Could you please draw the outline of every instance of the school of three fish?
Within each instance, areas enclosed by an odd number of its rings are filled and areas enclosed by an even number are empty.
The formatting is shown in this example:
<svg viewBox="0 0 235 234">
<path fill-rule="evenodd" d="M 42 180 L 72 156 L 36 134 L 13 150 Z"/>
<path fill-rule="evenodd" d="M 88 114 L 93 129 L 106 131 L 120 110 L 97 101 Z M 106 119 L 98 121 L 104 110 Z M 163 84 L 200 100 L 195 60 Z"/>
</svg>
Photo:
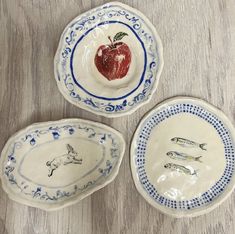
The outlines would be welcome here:
<svg viewBox="0 0 235 234">
<path fill-rule="evenodd" d="M 197 157 L 189 155 L 189 154 L 177 152 L 178 151 L 170 151 L 166 153 L 166 155 L 173 159 L 185 161 L 196 161 L 201 163 L 203 162 L 199 159 L 203 156 L 197 156 Z M 183 147 L 192 148 L 198 147 L 199 148 L 203 150 L 206 150 L 205 146 L 207 145 L 205 143 L 201 144 L 195 142 L 190 140 L 178 137 L 175 137 L 171 139 L 171 141 Z M 189 175 L 197 175 L 197 170 L 191 170 L 188 168 L 184 166 L 177 164 L 172 163 L 168 163 L 164 165 L 165 168 L 178 171 Z"/>
</svg>

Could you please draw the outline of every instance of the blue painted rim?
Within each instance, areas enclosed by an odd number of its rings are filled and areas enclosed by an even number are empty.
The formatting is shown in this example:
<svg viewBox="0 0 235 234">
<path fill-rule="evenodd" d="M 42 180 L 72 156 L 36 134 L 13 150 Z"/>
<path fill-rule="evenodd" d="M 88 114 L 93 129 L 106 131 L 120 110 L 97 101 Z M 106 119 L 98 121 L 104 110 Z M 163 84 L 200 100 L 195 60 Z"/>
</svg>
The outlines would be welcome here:
<svg viewBox="0 0 235 234">
<path fill-rule="evenodd" d="M 82 35 L 76 43 L 72 51 L 71 56 L 70 62 L 70 66 L 72 77 L 76 85 L 80 88 L 86 93 L 91 96 L 96 98 L 110 101 L 119 100 L 127 97 L 137 90 L 141 84 L 143 82 L 146 70 L 147 62 L 147 55 L 145 47 L 143 42 L 138 35 L 128 24 L 118 21 L 104 21 L 91 28 Z M 136 88 L 135 88 L 127 94 L 123 96 L 114 98 L 109 98 L 95 95 L 91 93 L 87 90 L 80 84 L 78 82 L 75 77 L 73 69 L 73 61 L 74 51 L 75 51 L 78 44 L 83 40 L 86 35 L 97 27 L 101 26 L 99 25 L 110 24 L 114 24 L 112 23 L 117 23 L 122 24 L 126 26 L 132 31 L 139 41 L 144 51 L 144 69 L 142 73 L 140 81 Z"/>
</svg>

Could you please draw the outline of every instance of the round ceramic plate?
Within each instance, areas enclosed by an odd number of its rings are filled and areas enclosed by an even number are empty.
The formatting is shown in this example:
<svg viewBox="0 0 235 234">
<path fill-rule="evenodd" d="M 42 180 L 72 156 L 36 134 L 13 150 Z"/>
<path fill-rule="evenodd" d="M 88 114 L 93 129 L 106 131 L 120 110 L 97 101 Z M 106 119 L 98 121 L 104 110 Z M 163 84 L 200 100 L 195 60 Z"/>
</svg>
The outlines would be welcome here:
<svg viewBox="0 0 235 234">
<path fill-rule="evenodd" d="M 49 122 L 34 124 L 24 129 L 17 133 L 9 139 L 2 152 L 0 160 L 0 175 L 3 187 L 11 199 L 24 204 L 46 210 L 56 210 L 72 204 L 80 200 L 111 182 L 116 177 L 125 149 L 125 143 L 121 134 L 115 130 L 102 124 L 79 119 L 66 119 L 59 121 Z"/>
<path fill-rule="evenodd" d="M 153 93 L 156 89 L 163 64 L 162 46 L 161 41 L 154 27 L 146 17 L 138 11 L 126 5 L 116 2 L 112 2 L 91 10 L 79 16 L 67 25 L 61 37 L 54 61 L 55 76 L 59 90 L 68 101 L 77 106 L 100 115 L 108 117 L 114 117 L 129 114 L 148 101 Z"/>
<path fill-rule="evenodd" d="M 235 182 L 234 170 L 235 162 L 234 143 L 235 135 L 233 126 L 227 118 L 221 111 L 201 100 L 192 98 L 180 97 L 168 100 L 158 106 L 145 116 L 139 125 L 134 136 L 131 147 L 131 163 L 132 173 L 137 189 L 146 200 L 152 205 L 165 213 L 176 217 L 189 216 L 196 216 L 210 211 L 220 204 L 232 192 Z"/>
</svg>

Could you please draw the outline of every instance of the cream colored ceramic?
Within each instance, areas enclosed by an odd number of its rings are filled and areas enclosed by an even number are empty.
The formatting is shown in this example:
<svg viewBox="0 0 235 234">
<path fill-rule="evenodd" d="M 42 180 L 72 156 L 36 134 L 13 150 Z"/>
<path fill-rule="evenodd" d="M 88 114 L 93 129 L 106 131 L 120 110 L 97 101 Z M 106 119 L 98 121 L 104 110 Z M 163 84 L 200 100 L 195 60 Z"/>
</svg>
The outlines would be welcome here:
<svg viewBox="0 0 235 234">
<path fill-rule="evenodd" d="M 2 186 L 11 199 L 24 204 L 46 210 L 55 210 L 75 203 L 108 184 L 116 177 L 125 149 L 125 143 L 123 138 L 119 132 L 109 127 L 99 123 L 78 119 L 65 119 L 59 121 L 40 123 L 34 124 L 20 131 L 10 138 L 6 144 L 2 152 L 0 161 Z"/>
<path fill-rule="evenodd" d="M 191 216 L 196 216 L 210 211 L 224 201 L 233 190 L 235 182 L 234 169 L 235 171 L 235 143 L 234 145 L 235 134 L 233 126 L 224 114 L 219 110 L 207 103 L 198 99 L 186 97 L 178 97 L 166 101 L 160 104 L 144 117 L 137 129 L 134 136 L 131 147 L 131 164 L 132 172 L 136 187 L 143 197 L 152 205 L 165 213 L 176 217 Z"/>
<path fill-rule="evenodd" d="M 148 19 L 140 12 L 124 4 L 117 2 L 110 2 L 80 15 L 67 25 L 61 37 L 54 61 L 55 76 L 59 90 L 68 101 L 77 106 L 100 115 L 108 117 L 117 117 L 131 113 L 148 101 L 156 89 L 163 64 L 162 46 L 161 41 L 154 27 Z"/>
</svg>

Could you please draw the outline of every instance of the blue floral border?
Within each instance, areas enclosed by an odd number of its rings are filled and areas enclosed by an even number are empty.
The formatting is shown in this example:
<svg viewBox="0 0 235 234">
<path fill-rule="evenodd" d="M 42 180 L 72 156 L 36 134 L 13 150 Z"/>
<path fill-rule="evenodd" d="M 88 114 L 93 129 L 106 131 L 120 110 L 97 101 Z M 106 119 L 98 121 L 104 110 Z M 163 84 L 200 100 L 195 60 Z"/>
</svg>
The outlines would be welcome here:
<svg viewBox="0 0 235 234">
<path fill-rule="evenodd" d="M 4 164 L 4 173 L 7 179 L 10 184 L 15 186 L 19 189 L 21 193 L 35 199 L 54 202 L 63 199 L 73 196 L 77 195 L 78 192 L 82 192 L 96 185 L 102 178 L 107 177 L 115 166 L 117 162 L 120 155 L 119 149 L 119 145 L 116 141 L 112 134 L 108 133 L 97 133 L 94 128 L 80 125 L 78 123 L 73 125 L 65 125 L 61 126 L 57 125 L 55 126 L 51 126 L 46 129 L 36 130 L 25 135 L 18 140 L 14 142 L 8 151 L 8 155 L 7 160 Z M 106 160 L 106 166 L 101 168 L 97 169 L 100 175 L 96 180 L 89 181 L 85 184 L 79 187 L 78 184 L 73 185 L 71 191 L 69 191 L 58 189 L 50 193 L 44 187 L 35 185 L 35 189 L 30 189 L 32 183 L 22 180 L 21 182 L 17 181 L 17 180 L 14 174 L 17 162 L 15 154 L 17 149 L 20 149 L 24 144 L 28 144 L 32 147 L 37 144 L 37 139 L 41 137 L 46 134 L 50 134 L 53 140 L 61 139 L 60 138 L 63 131 L 66 131 L 69 135 L 73 135 L 77 131 L 82 131 L 86 133 L 89 139 L 93 139 L 97 141 L 102 144 L 109 140 L 112 146 L 110 150 L 110 158 Z"/>
<path fill-rule="evenodd" d="M 64 46 L 61 50 L 60 55 L 60 61 L 57 66 L 62 66 L 62 73 L 60 74 L 57 68 L 57 76 L 58 82 L 63 81 L 64 86 L 68 93 L 67 95 L 72 98 L 75 102 L 82 103 L 87 107 L 97 112 L 108 113 L 115 113 L 126 112 L 132 109 L 137 105 L 149 99 L 149 97 L 156 81 L 156 75 L 158 71 L 159 67 L 159 55 L 158 46 L 154 36 L 150 34 L 143 29 L 143 24 L 148 27 L 142 18 L 132 12 L 126 10 L 120 6 L 111 5 L 107 4 L 100 8 L 98 8 L 93 11 L 88 12 L 88 14 L 79 19 L 70 26 L 63 37 L 64 39 Z M 109 101 L 101 101 L 97 99 L 90 96 L 84 98 L 80 94 L 75 91 L 75 87 L 74 82 L 72 78 L 71 72 L 66 72 L 66 65 L 70 58 L 73 46 L 76 42 L 77 31 L 84 32 L 97 22 L 104 21 L 117 16 L 123 17 L 130 22 L 130 25 L 145 42 L 147 46 L 147 54 L 148 58 L 146 72 L 143 85 L 141 85 L 142 91 L 137 94 L 131 99 L 126 98 L 120 101 L 114 101 L 119 104 Z"/>
</svg>

